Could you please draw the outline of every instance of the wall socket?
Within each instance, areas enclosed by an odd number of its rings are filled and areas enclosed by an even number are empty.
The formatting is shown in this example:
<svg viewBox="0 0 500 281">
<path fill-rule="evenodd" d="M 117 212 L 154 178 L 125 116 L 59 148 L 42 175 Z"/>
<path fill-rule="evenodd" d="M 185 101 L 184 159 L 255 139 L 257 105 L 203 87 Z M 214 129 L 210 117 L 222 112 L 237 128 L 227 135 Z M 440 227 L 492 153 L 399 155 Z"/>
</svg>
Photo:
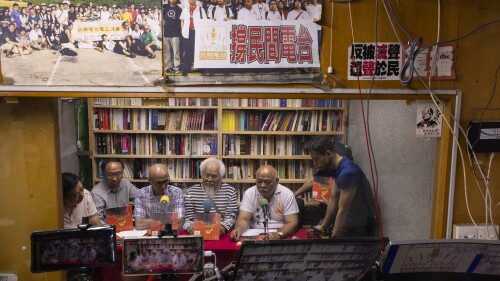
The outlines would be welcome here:
<svg viewBox="0 0 500 281">
<path fill-rule="evenodd" d="M 492 225 L 488 225 L 484 224 L 478 224 L 478 228 L 473 224 L 453 224 L 453 239 L 488 239 L 487 236 L 489 236 L 489 240 L 499 240 Z M 499 229 L 499 225 L 494 225 L 498 233 Z"/>
</svg>

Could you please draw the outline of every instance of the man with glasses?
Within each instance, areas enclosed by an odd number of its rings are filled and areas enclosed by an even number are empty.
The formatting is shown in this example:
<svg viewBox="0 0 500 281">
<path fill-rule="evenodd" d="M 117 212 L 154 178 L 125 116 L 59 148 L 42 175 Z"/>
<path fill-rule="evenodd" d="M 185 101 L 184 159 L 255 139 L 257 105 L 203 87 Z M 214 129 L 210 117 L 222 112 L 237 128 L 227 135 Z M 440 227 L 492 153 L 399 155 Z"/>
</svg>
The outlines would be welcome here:
<svg viewBox="0 0 500 281">
<path fill-rule="evenodd" d="M 164 164 L 159 163 L 149 167 L 149 181 L 151 185 L 140 189 L 134 202 L 135 209 L 133 215 L 135 219 L 135 228 L 139 230 L 147 229 L 151 227 L 152 218 L 152 214 L 162 213 L 163 211 L 161 200 L 162 196 L 166 195 L 170 198 L 167 203 L 167 209 L 177 213 L 179 220 L 179 226 L 183 226 L 184 213 L 183 194 L 181 189 L 174 186 L 170 185 L 170 179 L 167 166 Z"/>
<path fill-rule="evenodd" d="M 237 210 L 237 195 L 235 189 L 231 186 L 221 181 L 225 175 L 225 166 L 223 162 L 215 158 L 208 158 L 201 162 L 200 167 L 201 176 L 203 181 L 201 185 L 197 184 L 188 189 L 185 200 L 186 217 L 184 225 L 184 229 L 192 234 L 194 221 L 196 213 L 205 213 L 204 202 L 208 199 L 212 201 L 212 206 L 209 213 L 219 213 L 221 216 L 221 222 L 220 235 L 229 231 L 233 226 L 235 222 Z"/>
<path fill-rule="evenodd" d="M 113 158 L 102 163 L 101 168 L 104 178 L 101 182 L 94 186 L 91 192 L 94 202 L 98 211 L 99 218 L 104 225 L 105 222 L 105 209 L 125 206 L 135 199 L 139 190 L 126 179 L 123 179 L 124 164 L 119 160 Z"/>
<path fill-rule="evenodd" d="M 264 228 L 264 221 L 265 217 L 263 208 L 267 208 L 267 213 L 269 229 L 277 229 L 277 232 L 271 232 L 267 235 L 267 239 L 273 240 L 282 239 L 295 233 L 298 227 L 298 215 L 299 211 L 298 206 L 292 191 L 288 188 L 280 184 L 277 171 L 275 168 L 269 165 L 264 165 L 259 168 L 256 173 L 256 185 L 248 189 L 244 194 L 240 207 L 240 211 L 235 226 L 234 230 L 231 234 L 231 238 L 235 241 L 239 240 L 244 232 L 249 228 Z M 261 206 L 262 199 L 266 199 L 268 203 L 266 207 Z"/>
</svg>

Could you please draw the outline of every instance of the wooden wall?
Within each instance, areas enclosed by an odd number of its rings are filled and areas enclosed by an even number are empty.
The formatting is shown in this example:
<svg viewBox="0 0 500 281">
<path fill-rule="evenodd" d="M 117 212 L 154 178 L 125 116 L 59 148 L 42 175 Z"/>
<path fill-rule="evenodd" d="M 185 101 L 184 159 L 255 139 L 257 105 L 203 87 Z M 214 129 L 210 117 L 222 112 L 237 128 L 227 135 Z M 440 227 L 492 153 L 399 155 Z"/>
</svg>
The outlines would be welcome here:
<svg viewBox="0 0 500 281">
<path fill-rule="evenodd" d="M 466 130 L 470 120 L 478 120 L 480 115 L 475 109 L 485 107 L 493 92 L 495 72 L 500 65 L 500 56 L 498 49 L 500 42 L 500 22 L 487 27 L 457 43 L 456 61 L 457 77 L 456 81 L 432 81 L 432 89 L 459 89 L 463 92 L 460 119 L 460 125 Z M 358 88 L 358 81 L 347 81 L 347 48 L 352 42 L 352 38 L 349 17 L 349 5 L 345 3 L 333 3 L 333 27 L 332 23 L 331 2 L 323 3 L 323 37 L 322 64 L 324 73 L 330 64 L 329 43 L 333 44 L 332 65 L 344 88 Z M 441 13 L 440 41 L 448 40 L 463 36 L 483 24 L 500 17 L 500 1 L 494 0 L 462 1 L 458 0 L 441 0 Z M 397 16 L 412 38 L 422 37 L 425 42 L 435 42 L 437 38 L 438 20 L 438 1 L 429 1 L 397 1 L 391 1 Z M 465 152 L 464 137 L 460 136 L 460 146 L 464 152 L 466 180 L 463 175 L 463 162 L 459 159 L 457 169 L 453 223 L 471 223 L 465 203 L 465 188 L 467 184 L 467 194 L 472 215 L 475 220 L 485 222 L 485 208 Z M 375 42 L 375 19 L 376 1 L 362 1 L 351 2 L 354 36 L 356 42 Z M 379 5 L 377 42 L 397 42 L 396 37 L 389 23 L 387 15 L 380 0 Z M 434 223 L 432 237 L 444 237 L 446 223 L 442 215 L 448 206 L 434 205 Z M 490 105 L 492 109 L 484 114 L 484 120 L 500 120 L 500 92 L 496 94 Z M 500 174 L 493 172 L 490 176 L 493 205 L 500 201 L 499 183 Z M 398 81 L 375 81 L 374 88 L 404 89 Z M 448 147 L 438 147 L 437 152 L 445 154 L 448 160 L 436 159 L 446 166 L 450 156 Z M 489 155 L 481 154 L 477 156 L 483 169 L 487 169 Z M 492 163 L 492 171 L 499 170 L 500 158 L 497 154 Z M 434 197 L 447 197 L 447 189 L 435 192 Z M 416 78 L 409 88 L 424 88 Z M 496 224 L 500 223 L 500 207 L 495 214 Z M 370 81 L 361 81 L 361 88 L 370 87 Z M 407 41 L 407 37 L 401 32 L 397 32 L 402 41 Z M 333 41 L 329 34 L 333 28 Z M 485 192 L 483 182 L 481 191 Z"/>
<path fill-rule="evenodd" d="M 0 208 L 0 273 L 12 273 L 18 275 L 18 280 L 61 280 L 61 273 L 39 274 L 30 273 L 31 260 L 30 237 L 32 231 L 58 229 L 62 227 L 61 203 L 60 180 L 59 153 L 57 149 L 58 136 L 57 127 L 57 111 L 55 100 L 50 98 L 19 98 L 16 103 L 6 103 L 4 99 L 0 97 L 0 188 L 2 195 L 2 201 Z"/>
<path fill-rule="evenodd" d="M 18 274 L 21 280 L 57 280 L 60 276 L 56 274 L 33 275 L 29 273 L 29 250 L 22 250 L 23 246 L 29 247 L 29 233 L 34 230 L 55 228 L 61 225 L 60 197 L 58 180 L 60 171 L 57 148 L 56 113 L 52 99 L 20 98 L 18 104 L 0 103 L 0 188 L 6 197 L 0 207 L 0 272 L 13 272 Z M 465 129 L 470 120 L 478 119 L 478 114 L 474 115 L 474 110 L 485 106 L 493 92 L 495 73 L 500 61 L 498 49 L 500 42 L 500 23 L 488 27 L 457 44 L 457 81 L 432 82 L 432 87 L 442 89 L 459 89 L 463 92 L 460 123 Z M 323 3 L 323 34 L 322 63 L 324 73 L 330 64 L 339 77 L 344 88 L 357 88 L 357 81 L 347 81 L 347 48 L 352 42 L 347 3 L 333 3 L 334 12 L 331 14 L 332 2 Z M 494 0 L 441 0 L 441 41 L 462 36 L 484 23 L 500 17 L 500 1 Z M 437 1 L 424 0 L 420 1 L 399 0 L 399 4 L 392 0 L 396 13 L 413 38 L 423 37 L 425 42 L 434 42 L 437 37 Z M 469 164 L 465 164 L 467 180 L 459 172 L 456 177 L 456 191 L 454 203 L 453 223 L 471 222 L 465 206 L 465 189 L 466 183 L 472 215 L 477 220 L 484 220 L 484 207 Z M 374 42 L 375 0 L 358 0 L 351 4 L 354 23 L 354 34 L 356 42 Z M 378 26 L 378 42 L 397 42 L 380 2 Z M 446 205 L 433 205 L 433 213 L 440 212 L 432 237 L 444 237 L 442 212 L 446 210 Z M 405 89 L 397 81 L 381 81 L 374 84 L 374 88 Z M 442 146 L 437 148 L 447 159 L 438 159 L 439 165 L 448 166 L 450 147 Z M 485 120 L 500 120 L 500 111 L 491 110 L 484 115 Z M 496 172 L 491 175 L 491 186 L 499 186 L 500 174 Z M 497 172 L 500 165 L 500 155 L 493 160 L 492 170 Z M 488 155 L 479 155 L 483 169 L 487 169 Z M 494 203 L 500 199 L 500 190 L 493 188 L 492 193 Z M 496 108 L 500 107 L 499 92 L 489 107 Z M 332 63 L 330 63 L 329 44 L 333 44 Z M 440 190 L 435 196 L 446 197 L 446 190 Z M 409 88 L 423 88 L 415 80 Z M 369 88 L 370 82 L 361 82 L 361 88 Z M 462 150 L 465 150 L 464 137 L 460 137 Z M 457 171 L 461 171 L 464 164 L 459 160 Z M 76 93 L 61 93 L 60 96 L 72 96 Z M 500 216 L 498 211 L 495 217 L 498 223 Z M 399 32 L 399 36 L 406 41 L 403 33 Z M 333 27 L 333 41 L 330 36 Z M 446 177 L 445 171 L 439 177 Z"/>
</svg>

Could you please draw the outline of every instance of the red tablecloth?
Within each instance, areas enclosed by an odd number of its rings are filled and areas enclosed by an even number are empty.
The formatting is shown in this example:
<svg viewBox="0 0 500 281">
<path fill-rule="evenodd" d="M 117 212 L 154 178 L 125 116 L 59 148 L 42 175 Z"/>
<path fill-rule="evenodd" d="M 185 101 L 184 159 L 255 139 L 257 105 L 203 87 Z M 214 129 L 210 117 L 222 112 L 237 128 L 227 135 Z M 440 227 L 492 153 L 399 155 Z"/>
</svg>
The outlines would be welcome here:
<svg viewBox="0 0 500 281">
<path fill-rule="evenodd" d="M 221 269 L 238 259 L 240 247 L 237 242 L 232 241 L 230 238 L 230 233 L 226 233 L 221 236 L 219 241 L 204 241 L 204 251 L 212 251 L 215 253 L 217 260 L 217 267 Z M 127 280 L 125 281 L 136 280 L 146 280 L 151 281 L 160 279 L 153 276 L 149 277 L 124 277 L 122 274 L 122 249 L 119 245 L 117 253 L 117 266 L 97 268 L 95 271 L 94 278 L 95 281 Z M 307 239 L 307 229 L 300 229 L 293 235 L 286 238 L 289 239 L 295 238 L 302 239 Z M 177 279 L 182 280 L 188 280 L 191 275 L 182 275 Z M 179 235 L 184 235 L 189 234 L 182 230 L 179 231 Z M 206 257 L 205 261 L 213 261 L 213 258 Z"/>
</svg>

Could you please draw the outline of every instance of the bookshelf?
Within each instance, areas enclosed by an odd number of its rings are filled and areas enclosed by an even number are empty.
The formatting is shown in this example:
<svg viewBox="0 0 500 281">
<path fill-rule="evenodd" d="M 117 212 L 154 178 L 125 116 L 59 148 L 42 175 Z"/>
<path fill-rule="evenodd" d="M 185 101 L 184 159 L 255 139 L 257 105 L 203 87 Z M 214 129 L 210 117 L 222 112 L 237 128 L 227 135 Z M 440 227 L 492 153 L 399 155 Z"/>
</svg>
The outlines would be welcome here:
<svg viewBox="0 0 500 281">
<path fill-rule="evenodd" d="M 218 157 L 226 164 L 226 182 L 234 186 L 238 192 L 238 201 L 246 189 L 254 184 L 254 173 L 262 164 L 270 164 L 277 168 L 281 183 L 294 190 L 300 187 L 313 173 L 312 161 L 306 151 L 307 141 L 318 135 L 326 135 L 344 142 L 346 137 L 347 103 L 342 100 L 296 99 L 266 99 L 184 98 L 90 98 L 88 109 L 90 137 L 90 147 L 92 158 L 92 175 L 95 185 L 103 178 L 99 168 L 101 162 L 108 158 L 120 158 L 125 164 L 124 177 L 139 187 L 147 185 L 147 169 L 155 163 L 163 163 L 167 165 L 173 183 L 183 189 L 201 181 L 198 168 L 200 162 L 209 157 Z M 316 205 L 310 199 L 310 194 L 305 194 L 306 205 Z"/>
</svg>

